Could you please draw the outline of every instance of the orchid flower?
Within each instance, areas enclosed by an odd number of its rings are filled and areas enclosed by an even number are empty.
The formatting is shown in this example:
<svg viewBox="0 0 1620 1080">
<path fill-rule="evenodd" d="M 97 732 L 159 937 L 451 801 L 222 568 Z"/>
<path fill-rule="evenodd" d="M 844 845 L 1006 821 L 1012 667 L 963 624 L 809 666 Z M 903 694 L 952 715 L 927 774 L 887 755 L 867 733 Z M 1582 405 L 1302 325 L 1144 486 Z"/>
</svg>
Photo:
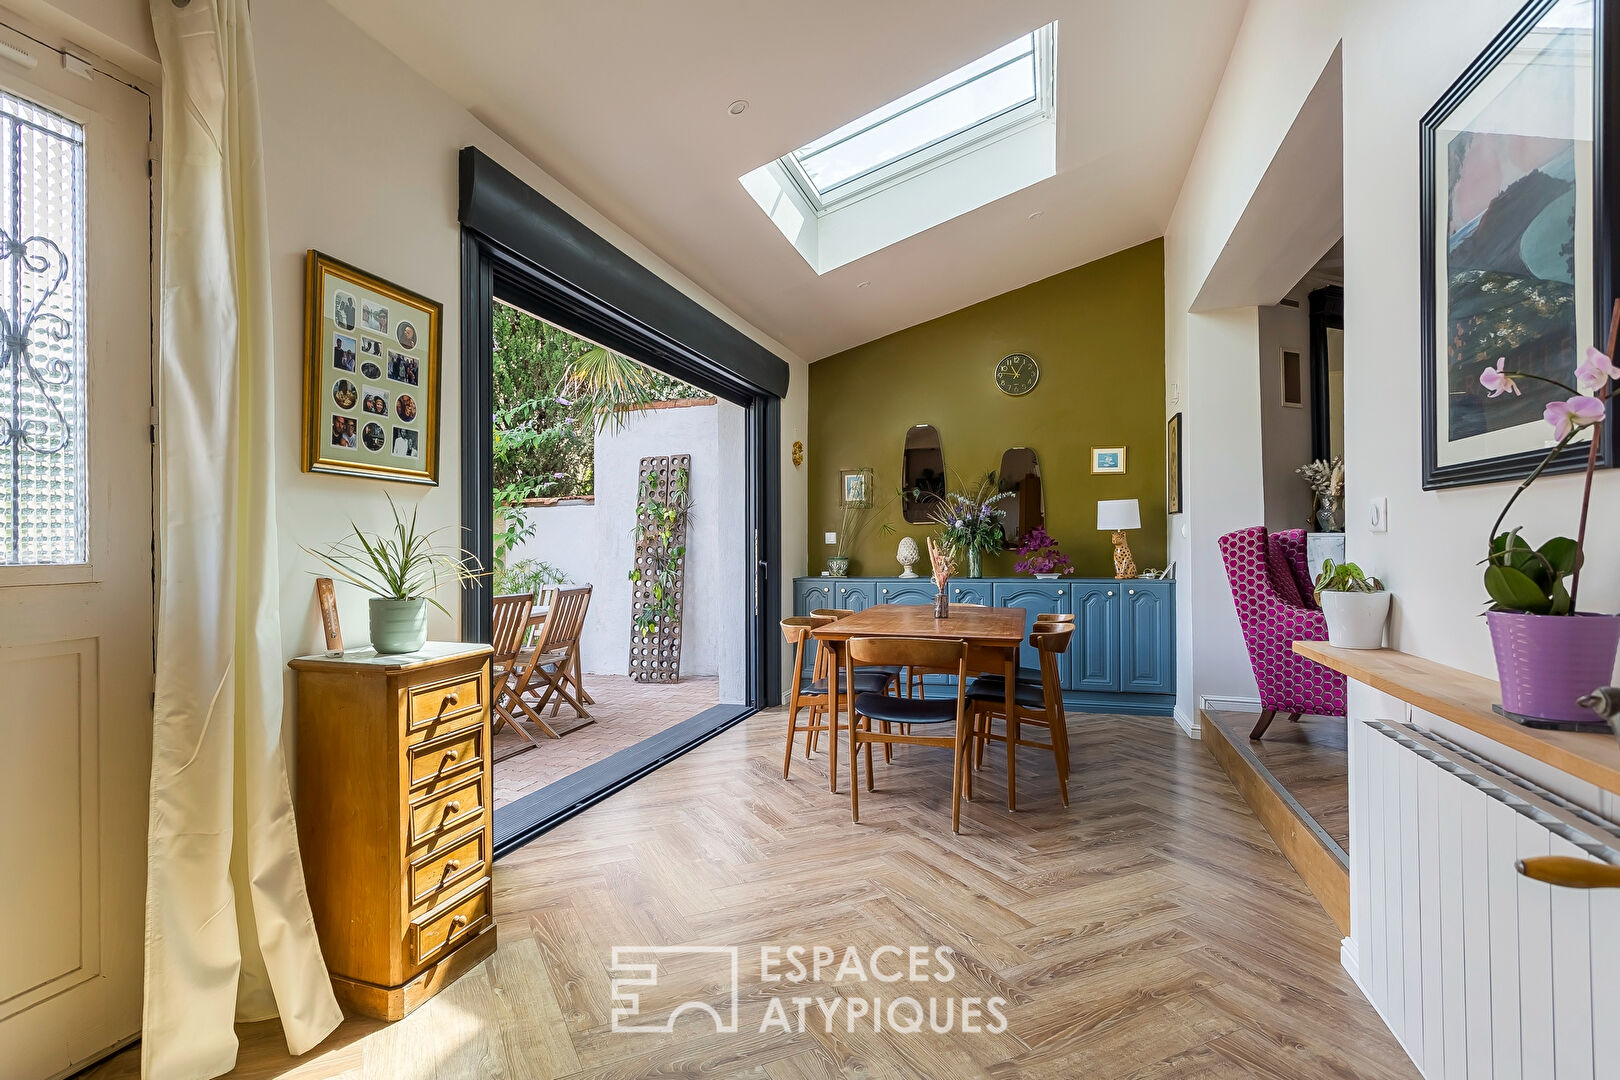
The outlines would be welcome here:
<svg viewBox="0 0 1620 1080">
<path fill-rule="evenodd" d="M 1522 393 L 1513 376 L 1505 372 L 1505 357 L 1500 357 L 1494 368 L 1488 367 L 1480 374 L 1480 381 L 1483 387 L 1491 392 L 1489 396 L 1495 398 L 1507 393 L 1518 395 Z"/>
<path fill-rule="evenodd" d="M 1620 369 L 1613 364 L 1608 356 L 1595 347 L 1589 346 L 1585 352 L 1585 357 L 1576 370 L 1577 386 L 1584 393 L 1594 393 L 1604 388 L 1611 379 L 1620 379 Z"/>
<path fill-rule="evenodd" d="M 1606 417 L 1605 403 L 1595 398 L 1586 396 L 1575 396 L 1563 401 L 1553 401 L 1546 405 L 1543 419 L 1554 428 L 1555 439 L 1563 440 L 1574 431 L 1600 422 Z"/>
</svg>

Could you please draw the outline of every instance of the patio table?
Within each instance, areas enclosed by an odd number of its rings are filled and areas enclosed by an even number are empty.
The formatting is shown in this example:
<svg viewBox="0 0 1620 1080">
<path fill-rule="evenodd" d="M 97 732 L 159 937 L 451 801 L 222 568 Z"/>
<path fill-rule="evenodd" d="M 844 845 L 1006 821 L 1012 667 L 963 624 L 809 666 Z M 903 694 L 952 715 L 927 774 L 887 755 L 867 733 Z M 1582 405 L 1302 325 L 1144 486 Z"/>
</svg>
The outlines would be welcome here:
<svg viewBox="0 0 1620 1080">
<path fill-rule="evenodd" d="M 857 637 L 902 637 L 963 641 L 967 646 L 968 673 L 1002 673 L 1005 681 L 1005 715 L 1013 717 L 1019 649 L 1025 633 L 1026 611 L 1020 608 L 954 606 L 946 619 L 935 619 L 933 605 L 893 605 L 878 605 L 814 629 L 811 634 L 831 651 L 831 670 L 828 686 L 833 735 L 830 740 L 829 767 L 834 792 L 836 788 L 838 742 L 837 731 L 845 677 L 842 670 L 847 664 L 847 641 Z M 849 718 L 852 783 L 856 783 L 853 714 Z M 1015 763 L 1010 761 L 1008 777 L 1010 791 L 1015 781 Z"/>
</svg>

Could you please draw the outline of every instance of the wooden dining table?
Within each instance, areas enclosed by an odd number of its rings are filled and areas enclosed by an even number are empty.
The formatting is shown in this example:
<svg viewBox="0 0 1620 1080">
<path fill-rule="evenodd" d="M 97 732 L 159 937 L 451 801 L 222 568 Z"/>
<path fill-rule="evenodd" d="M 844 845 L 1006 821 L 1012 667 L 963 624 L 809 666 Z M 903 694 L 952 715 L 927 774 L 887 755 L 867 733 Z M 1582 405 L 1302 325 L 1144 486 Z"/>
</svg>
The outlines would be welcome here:
<svg viewBox="0 0 1620 1080">
<path fill-rule="evenodd" d="M 1025 635 L 1026 611 L 1020 608 L 955 606 L 944 619 L 935 619 L 933 605 L 876 605 L 814 629 L 811 635 L 830 651 L 831 660 L 828 686 L 832 734 L 828 759 L 832 790 L 836 792 L 838 742 L 837 730 L 845 678 L 842 670 L 848 666 L 847 641 L 859 637 L 903 637 L 964 642 L 967 646 L 967 673 L 1002 673 L 1005 683 L 1004 715 L 1013 717 L 1019 650 Z M 849 747 L 853 784 L 855 759 L 854 717 L 849 715 Z M 1009 789 L 1014 782 L 1015 762 L 1009 760 Z"/>
</svg>

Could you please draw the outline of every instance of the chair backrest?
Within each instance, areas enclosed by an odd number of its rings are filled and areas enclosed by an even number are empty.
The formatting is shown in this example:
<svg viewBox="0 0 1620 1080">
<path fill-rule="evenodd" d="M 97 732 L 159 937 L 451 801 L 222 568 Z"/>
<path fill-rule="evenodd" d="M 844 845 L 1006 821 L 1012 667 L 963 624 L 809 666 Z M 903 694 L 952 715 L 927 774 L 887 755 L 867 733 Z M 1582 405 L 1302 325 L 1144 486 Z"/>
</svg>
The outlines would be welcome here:
<svg viewBox="0 0 1620 1080">
<path fill-rule="evenodd" d="M 493 597 L 492 603 L 492 631 L 491 640 L 494 664 L 508 663 L 520 649 L 535 598 L 533 593 Z"/>
<path fill-rule="evenodd" d="M 779 622 L 786 641 L 794 646 L 794 660 L 790 670 L 796 680 L 803 669 L 806 648 L 814 647 L 815 642 L 810 633 L 817 627 L 836 621 L 829 616 L 811 615 L 787 617 Z M 812 673 L 812 679 L 820 676 L 820 657 L 817 656 L 817 670 Z"/>
<path fill-rule="evenodd" d="M 959 641 L 898 637 L 856 637 L 848 640 L 847 649 L 852 663 L 858 665 L 897 665 L 944 669 L 960 669 L 966 654 L 966 645 Z"/>
<path fill-rule="evenodd" d="M 821 616 L 837 619 L 853 616 L 856 612 L 852 609 L 823 608 L 825 609 L 816 609 L 811 612 L 812 615 Z"/>
<path fill-rule="evenodd" d="M 571 649 L 577 646 L 584 624 L 593 586 L 586 585 L 578 587 L 557 589 L 551 598 L 550 609 L 537 648 L 542 653 Z"/>
<path fill-rule="evenodd" d="M 1044 694 L 1048 710 L 1056 710 L 1060 716 L 1062 712 L 1062 694 L 1056 658 L 1068 649 L 1074 629 L 1073 624 L 1048 624 L 1047 628 L 1038 627 L 1029 637 L 1029 644 L 1038 651 Z"/>
<path fill-rule="evenodd" d="M 1034 623 L 1073 624 L 1076 618 L 1073 613 L 1038 613 L 1035 617 Z"/>
</svg>

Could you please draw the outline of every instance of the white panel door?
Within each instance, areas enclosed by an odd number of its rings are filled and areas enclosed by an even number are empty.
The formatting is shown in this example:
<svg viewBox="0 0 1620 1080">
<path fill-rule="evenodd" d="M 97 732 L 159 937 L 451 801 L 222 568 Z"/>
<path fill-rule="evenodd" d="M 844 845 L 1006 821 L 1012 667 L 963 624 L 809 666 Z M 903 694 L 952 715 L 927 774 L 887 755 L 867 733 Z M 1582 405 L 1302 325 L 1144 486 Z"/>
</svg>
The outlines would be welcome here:
<svg viewBox="0 0 1620 1080">
<path fill-rule="evenodd" d="M 86 77 L 65 69 L 60 54 L 1 25 L 0 40 L 36 58 L 34 69 L 0 58 L 0 443 L 0 742 L 7 756 L 5 792 L 11 809 L 0 829 L 0 858 L 7 884 L 0 892 L 0 1074 L 19 1080 L 64 1076 L 137 1034 L 140 1024 L 144 877 L 153 657 L 153 554 L 151 450 L 150 101 L 146 94 L 97 70 Z"/>
</svg>

